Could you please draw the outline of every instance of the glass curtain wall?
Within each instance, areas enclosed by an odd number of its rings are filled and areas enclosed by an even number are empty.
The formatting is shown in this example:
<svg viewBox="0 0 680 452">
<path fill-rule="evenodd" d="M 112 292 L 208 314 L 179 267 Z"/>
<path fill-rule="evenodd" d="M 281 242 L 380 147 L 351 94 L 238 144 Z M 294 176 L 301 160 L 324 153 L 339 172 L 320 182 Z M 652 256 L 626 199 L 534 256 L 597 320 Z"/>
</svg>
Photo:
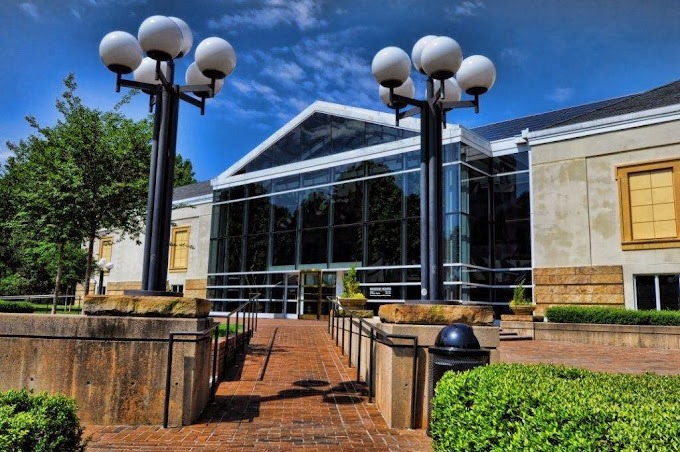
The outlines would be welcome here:
<svg viewBox="0 0 680 452">
<path fill-rule="evenodd" d="M 381 287 L 380 294 L 389 296 L 381 302 L 418 298 L 420 277 L 419 220 L 419 150 L 394 155 L 220 190 L 214 193 L 213 217 L 208 282 L 208 298 L 214 301 L 215 310 L 231 310 L 257 290 L 266 301 L 265 312 L 280 313 L 293 296 L 285 287 L 289 274 L 305 268 L 325 269 L 346 268 L 355 264 L 361 268 L 358 273 L 365 295 L 370 298 L 372 287 Z M 296 313 L 287 306 L 287 313 Z"/>
<path fill-rule="evenodd" d="M 512 297 L 512 288 L 520 282 L 531 290 L 531 251 L 528 152 L 522 152 L 493 158 L 464 142 L 445 144 L 443 173 L 444 207 L 443 216 L 445 275 L 445 295 L 448 300 L 498 304 L 506 304 Z"/>
</svg>

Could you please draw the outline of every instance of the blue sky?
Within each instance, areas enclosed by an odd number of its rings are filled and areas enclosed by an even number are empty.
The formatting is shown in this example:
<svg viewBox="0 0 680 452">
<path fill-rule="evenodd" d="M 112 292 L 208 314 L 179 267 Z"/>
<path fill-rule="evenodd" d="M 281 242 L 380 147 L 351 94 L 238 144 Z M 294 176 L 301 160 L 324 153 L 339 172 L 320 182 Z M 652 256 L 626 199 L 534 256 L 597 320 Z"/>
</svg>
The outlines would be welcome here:
<svg viewBox="0 0 680 452">
<path fill-rule="evenodd" d="M 226 38 L 237 51 L 238 63 L 221 93 L 208 103 L 205 117 L 187 103 L 181 106 L 177 151 L 193 161 L 198 180 L 214 178 L 316 99 L 387 111 L 378 98 L 378 87 L 370 74 L 372 55 L 385 46 L 396 45 L 410 53 L 413 44 L 424 34 L 449 35 L 459 42 L 465 55 L 484 54 L 495 62 L 498 74 L 496 84 L 482 99 L 481 112 L 461 111 L 447 118 L 469 127 L 647 90 L 680 78 L 680 4 L 675 0 L 617 0 L 590 1 L 488 0 L 439 1 L 422 0 L 352 1 L 312 0 L 48 0 L 4 0 L 0 5 L 0 80 L 4 92 L 0 104 L 0 162 L 7 158 L 5 140 L 17 141 L 31 133 L 23 118 L 33 113 L 46 126 L 57 120 L 53 102 L 62 91 L 61 81 L 70 71 L 76 74 L 81 97 L 92 107 L 110 109 L 122 96 L 114 91 L 115 77 L 102 65 L 98 55 L 99 41 L 109 31 L 124 30 L 136 35 L 139 24 L 149 15 L 160 14 L 182 17 L 194 31 L 194 46 L 209 35 Z M 146 114 L 147 100 L 139 95 L 124 112 L 138 118 Z M 193 51 L 177 63 L 180 79 L 193 59 Z M 419 76 L 414 74 L 419 94 L 424 90 Z"/>
</svg>

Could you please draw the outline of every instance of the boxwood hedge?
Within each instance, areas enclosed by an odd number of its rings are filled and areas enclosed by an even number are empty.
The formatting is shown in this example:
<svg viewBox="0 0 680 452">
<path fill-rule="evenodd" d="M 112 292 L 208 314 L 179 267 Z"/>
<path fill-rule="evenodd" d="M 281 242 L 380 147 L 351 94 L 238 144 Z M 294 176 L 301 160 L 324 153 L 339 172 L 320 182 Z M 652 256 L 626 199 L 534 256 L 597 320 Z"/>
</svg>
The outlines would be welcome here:
<svg viewBox="0 0 680 452">
<path fill-rule="evenodd" d="M 549 322 L 562 323 L 580 323 L 603 324 L 638 325 L 680 326 L 680 311 L 627 310 L 617 308 L 556 306 L 549 308 L 546 312 L 546 316 Z"/>
<path fill-rule="evenodd" d="M 34 312 L 34 308 L 32 304 L 27 302 L 11 302 L 0 300 L 0 312 L 7 313 L 30 313 Z"/>
<path fill-rule="evenodd" d="M 606 374 L 550 365 L 495 364 L 460 373 L 447 372 L 437 385 L 432 414 L 431 433 L 435 451 L 507 451 L 522 450 L 545 451 L 623 451 L 680 450 L 680 377 L 659 376 L 650 374 L 640 375 Z"/>
<path fill-rule="evenodd" d="M 5 451 L 20 452 L 61 452 L 84 451 L 84 445 L 82 439 L 83 431 L 77 416 L 77 407 L 74 399 L 61 395 L 49 395 L 45 393 L 34 394 L 24 389 L 0 393 L 0 450 Z"/>
</svg>

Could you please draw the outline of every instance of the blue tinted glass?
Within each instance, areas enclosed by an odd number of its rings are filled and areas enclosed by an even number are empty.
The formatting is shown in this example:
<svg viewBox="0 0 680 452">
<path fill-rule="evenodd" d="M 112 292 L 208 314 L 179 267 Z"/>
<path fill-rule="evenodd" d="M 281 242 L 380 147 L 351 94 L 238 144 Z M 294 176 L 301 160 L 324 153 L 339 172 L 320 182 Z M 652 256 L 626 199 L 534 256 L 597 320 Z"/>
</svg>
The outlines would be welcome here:
<svg viewBox="0 0 680 452">
<path fill-rule="evenodd" d="M 301 160 L 305 160 L 330 155 L 332 151 L 331 140 L 331 116 L 325 114 L 315 113 L 302 124 L 302 149 Z"/>
<path fill-rule="evenodd" d="M 272 192 L 275 193 L 283 191 L 292 190 L 300 187 L 300 179 L 298 175 L 293 175 L 295 176 L 290 176 L 281 178 L 273 179 L 272 184 Z"/>
<path fill-rule="evenodd" d="M 460 192 L 461 188 L 460 183 L 460 165 L 457 164 L 445 166 L 443 169 L 443 188 L 444 210 L 445 213 L 451 213 L 459 211 L 460 207 L 459 200 L 460 202 Z"/>
<path fill-rule="evenodd" d="M 363 162 L 352 163 L 354 164 L 341 165 L 333 168 L 333 177 L 334 181 L 339 181 L 355 179 L 364 177 L 366 168 Z"/>
<path fill-rule="evenodd" d="M 478 169 L 487 173 L 490 173 L 491 158 L 489 157 L 481 151 L 465 143 L 460 143 L 460 160 L 466 162 L 472 166 Z"/>
<path fill-rule="evenodd" d="M 493 163 L 493 170 L 494 174 L 499 173 L 504 173 L 527 170 L 529 169 L 528 160 L 528 151 L 523 151 L 518 153 L 495 157 L 492 159 Z"/>
<path fill-rule="evenodd" d="M 331 180 L 331 169 L 324 169 L 322 170 L 314 171 L 302 174 L 302 185 L 306 187 L 311 186 L 328 184 Z"/>
<path fill-rule="evenodd" d="M 302 228 L 309 228 L 314 227 L 327 226 L 329 221 L 330 201 L 330 192 L 328 188 L 321 188 L 314 190 L 309 190 L 302 192 L 301 198 Z"/>
<path fill-rule="evenodd" d="M 443 146 L 443 162 L 445 163 L 459 161 L 460 159 L 460 145 L 459 141 L 454 143 L 450 143 Z"/>
<path fill-rule="evenodd" d="M 405 162 L 405 169 L 412 169 L 420 167 L 421 159 L 421 154 L 420 150 L 416 151 L 412 151 L 404 154 Z"/>
<path fill-rule="evenodd" d="M 276 231 L 295 230 L 297 226 L 297 221 L 299 209 L 299 200 L 298 193 L 294 192 L 272 196 L 273 222 L 273 230 Z"/>
<path fill-rule="evenodd" d="M 349 151 L 355 149 L 361 148 L 365 146 L 365 122 L 338 117 L 332 117 L 332 129 L 331 129 L 333 145 L 332 150 L 334 154 Z"/>
<path fill-rule="evenodd" d="M 273 151 L 272 156 L 272 161 L 274 166 L 279 166 L 300 161 L 302 144 L 301 146 L 301 129 L 299 125 L 282 138 L 272 146 Z"/>
</svg>

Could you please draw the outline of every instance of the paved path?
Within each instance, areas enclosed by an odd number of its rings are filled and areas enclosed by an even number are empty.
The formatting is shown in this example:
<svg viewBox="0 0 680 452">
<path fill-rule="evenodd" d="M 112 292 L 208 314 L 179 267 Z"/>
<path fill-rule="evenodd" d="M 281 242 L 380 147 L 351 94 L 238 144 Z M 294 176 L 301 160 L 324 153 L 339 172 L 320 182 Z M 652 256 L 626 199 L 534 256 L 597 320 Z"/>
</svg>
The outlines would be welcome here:
<svg viewBox="0 0 680 452">
<path fill-rule="evenodd" d="M 531 363 L 551 363 L 583 368 L 594 371 L 614 373 L 632 373 L 636 374 L 648 372 L 666 375 L 675 375 L 680 374 L 680 351 L 660 349 L 584 344 L 550 341 L 502 341 L 500 348 L 500 358 L 502 362 Z"/>
<path fill-rule="evenodd" d="M 84 434 L 91 437 L 88 450 L 147 451 L 303 450 L 312 451 L 431 451 L 431 441 L 422 430 L 389 429 L 374 404 L 368 404 L 364 386 L 355 384 L 356 371 L 347 368 L 347 358 L 342 356 L 327 332 L 325 322 L 293 320 L 260 320 L 258 330 L 253 339 L 239 379 L 221 383 L 217 393 L 216 404 L 208 408 L 198 423 L 183 428 L 163 429 L 157 426 L 90 426 Z M 271 343 L 271 353 L 267 363 L 266 355 Z"/>
</svg>

